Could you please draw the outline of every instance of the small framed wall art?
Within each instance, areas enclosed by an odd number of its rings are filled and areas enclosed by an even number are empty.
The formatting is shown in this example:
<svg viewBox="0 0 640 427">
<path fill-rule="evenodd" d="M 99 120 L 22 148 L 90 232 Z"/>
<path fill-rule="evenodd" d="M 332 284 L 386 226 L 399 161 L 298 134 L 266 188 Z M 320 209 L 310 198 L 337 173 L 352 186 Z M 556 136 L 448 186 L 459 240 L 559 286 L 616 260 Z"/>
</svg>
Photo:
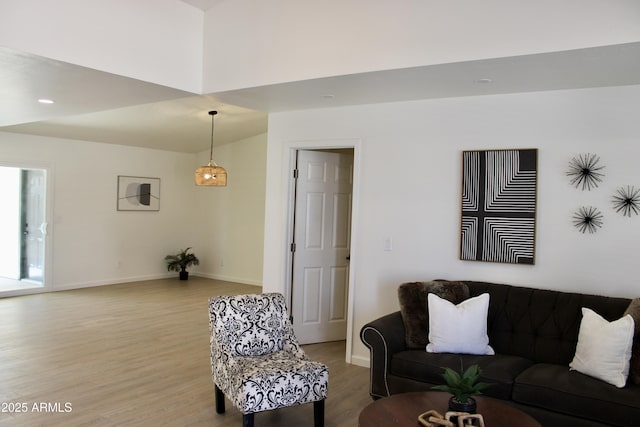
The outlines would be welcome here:
<svg viewBox="0 0 640 427">
<path fill-rule="evenodd" d="M 117 211 L 159 211 L 160 205 L 160 178 L 141 177 L 129 176 L 118 176 L 117 207 Z"/>
<path fill-rule="evenodd" d="M 537 149 L 515 149 L 505 150 L 463 151 L 463 160 L 460 260 L 468 260 L 522 264 L 534 264 L 536 207 L 537 197 Z"/>
</svg>

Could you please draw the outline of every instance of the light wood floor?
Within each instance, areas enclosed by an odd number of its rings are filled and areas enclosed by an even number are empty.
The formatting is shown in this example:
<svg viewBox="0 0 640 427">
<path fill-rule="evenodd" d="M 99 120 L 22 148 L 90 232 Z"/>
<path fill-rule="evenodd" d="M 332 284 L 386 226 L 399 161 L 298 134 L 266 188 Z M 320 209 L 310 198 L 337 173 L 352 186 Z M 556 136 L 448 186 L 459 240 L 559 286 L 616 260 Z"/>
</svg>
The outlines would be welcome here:
<svg viewBox="0 0 640 427">
<path fill-rule="evenodd" d="M 0 299 L 0 427 L 11 426 L 242 426 L 242 416 L 228 401 L 225 415 L 215 414 L 213 385 L 210 373 L 208 315 L 207 301 L 210 296 L 260 292 L 261 288 L 192 277 L 187 283 L 174 279 L 150 281 Z M 344 363 L 345 347 L 344 341 L 304 346 L 311 358 L 326 363 L 330 370 L 329 395 L 326 405 L 325 426 L 356 426 L 359 412 L 371 401 L 368 393 L 369 369 Z M 256 426 L 313 426 L 312 404 L 256 414 Z M 26 403 L 26 413 L 17 413 L 15 404 Z"/>
</svg>

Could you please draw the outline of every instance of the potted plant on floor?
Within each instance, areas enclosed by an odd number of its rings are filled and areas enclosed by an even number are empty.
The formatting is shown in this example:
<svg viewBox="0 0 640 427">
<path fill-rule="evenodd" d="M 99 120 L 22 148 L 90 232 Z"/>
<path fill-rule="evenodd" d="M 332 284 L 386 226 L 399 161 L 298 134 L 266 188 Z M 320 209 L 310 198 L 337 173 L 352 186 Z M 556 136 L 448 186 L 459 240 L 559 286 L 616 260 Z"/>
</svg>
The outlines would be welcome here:
<svg viewBox="0 0 640 427">
<path fill-rule="evenodd" d="M 168 255 L 164 258 L 167 263 L 167 270 L 179 272 L 179 280 L 188 280 L 188 271 L 186 271 L 187 268 L 194 265 L 199 265 L 199 260 L 194 253 L 189 253 L 191 246 L 174 255 Z"/>
<path fill-rule="evenodd" d="M 490 386 L 490 384 L 478 381 L 482 372 L 478 365 L 473 365 L 464 370 L 461 362 L 461 371 L 457 372 L 449 368 L 444 368 L 443 378 L 447 384 L 432 387 L 433 389 L 447 392 L 453 395 L 449 400 L 449 410 L 459 412 L 475 413 L 477 407 L 475 399 L 470 396 L 482 394 L 481 391 Z"/>
</svg>

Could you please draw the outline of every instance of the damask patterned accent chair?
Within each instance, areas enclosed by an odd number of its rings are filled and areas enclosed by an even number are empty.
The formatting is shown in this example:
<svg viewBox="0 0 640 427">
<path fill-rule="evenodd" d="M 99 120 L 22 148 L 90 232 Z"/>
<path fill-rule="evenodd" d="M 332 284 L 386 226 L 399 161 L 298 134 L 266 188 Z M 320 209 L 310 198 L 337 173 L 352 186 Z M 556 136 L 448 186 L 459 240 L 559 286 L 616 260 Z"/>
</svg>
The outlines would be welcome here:
<svg viewBox="0 0 640 427">
<path fill-rule="evenodd" d="M 212 375 L 215 387 L 216 413 L 225 413 L 225 395 L 243 415 L 243 426 L 253 427 L 255 413 L 285 407 L 314 402 L 314 427 L 322 427 L 324 423 L 324 405 L 328 389 L 328 370 L 326 365 L 309 360 L 295 338 L 283 295 L 276 293 L 268 293 L 257 295 L 222 296 L 210 298 L 209 304 L 211 339 L 211 355 Z"/>
</svg>

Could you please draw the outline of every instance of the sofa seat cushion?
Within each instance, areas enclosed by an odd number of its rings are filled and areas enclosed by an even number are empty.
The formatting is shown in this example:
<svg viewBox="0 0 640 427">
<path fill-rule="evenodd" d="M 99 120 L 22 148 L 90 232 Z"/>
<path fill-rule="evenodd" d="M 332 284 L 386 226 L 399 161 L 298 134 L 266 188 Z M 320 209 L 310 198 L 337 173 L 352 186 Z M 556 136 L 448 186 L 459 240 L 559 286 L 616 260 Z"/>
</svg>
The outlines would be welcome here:
<svg viewBox="0 0 640 427">
<path fill-rule="evenodd" d="M 548 364 L 535 364 L 526 370 L 516 378 L 513 394 L 513 400 L 518 403 L 540 407 L 549 410 L 618 426 L 627 426 L 636 425 L 640 417 L 640 401 L 638 397 L 640 390 L 640 386 L 633 384 L 620 388 L 575 371 L 570 371 L 567 366 Z"/>
<path fill-rule="evenodd" d="M 423 350 L 408 350 L 394 354 L 391 361 L 390 372 L 394 375 L 435 385 L 444 384 L 442 376 L 445 366 L 459 372 L 462 364 L 465 369 L 476 363 L 482 371 L 481 381 L 491 383 L 491 387 L 483 391 L 483 395 L 509 400 L 511 399 L 514 380 L 519 374 L 532 365 L 531 361 L 517 356 L 503 355 L 474 355 L 443 353 L 428 353 Z"/>
</svg>

